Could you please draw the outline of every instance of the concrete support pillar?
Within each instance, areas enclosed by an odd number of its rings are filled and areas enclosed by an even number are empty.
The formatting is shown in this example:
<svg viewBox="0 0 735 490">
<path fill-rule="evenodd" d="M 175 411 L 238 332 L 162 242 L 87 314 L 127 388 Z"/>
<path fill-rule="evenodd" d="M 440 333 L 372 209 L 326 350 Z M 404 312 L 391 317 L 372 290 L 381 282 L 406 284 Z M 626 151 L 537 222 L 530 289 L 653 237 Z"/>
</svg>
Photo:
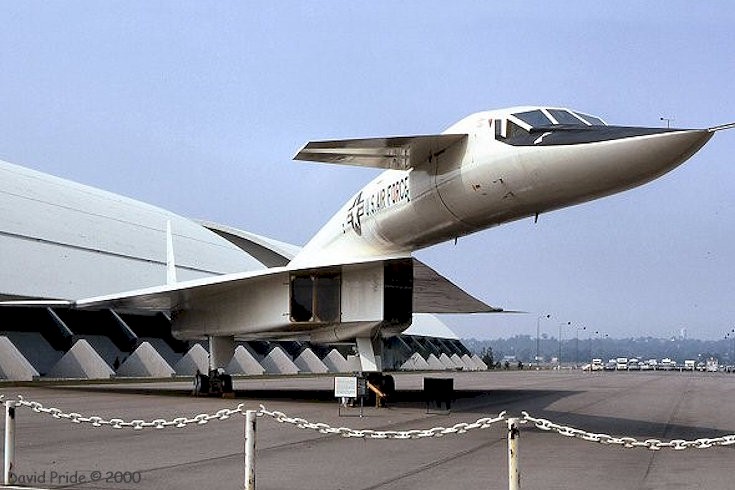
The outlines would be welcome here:
<svg viewBox="0 0 735 490">
<path fill-rule="evenodd" d="M 377 339 L 369 337 L 357 337 L 356 341 L 361 370 L 363 372 L 382 372 L 382 360 L 381 356 L 382 352 L 382 342 L 379 336 Z"/>
<path fill-rule="evenodd" d="M 234 355 L 235 345 L 234 336 L 209 336 L 209 366 L 210 370 L 214 370 L 218 368 L 225 368 L 228 364 Z"/>
</svg>

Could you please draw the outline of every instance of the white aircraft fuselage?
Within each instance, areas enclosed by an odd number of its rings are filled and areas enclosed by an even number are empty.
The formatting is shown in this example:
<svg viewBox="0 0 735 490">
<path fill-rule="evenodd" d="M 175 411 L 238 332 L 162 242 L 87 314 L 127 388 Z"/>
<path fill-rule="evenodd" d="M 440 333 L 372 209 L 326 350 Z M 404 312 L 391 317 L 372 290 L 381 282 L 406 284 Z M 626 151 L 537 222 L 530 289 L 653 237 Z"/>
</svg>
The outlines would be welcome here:
<svg viewBox="0 0 735 490">
<path fill-rule="evenodd" d="M 317 265 L 362 257 L 396 254 L 409 254 L 416 250 L 508 222 L 617 193 L 648 182 L 680 165 L 706 143 L 714 133 L 707 130 L 680 130 L 605 126 L 597 117 L 592 125 L 578 117 L 575 125 L 539 120 L 536 126 L 522 125 L 524 121 L 513 115 L 539 112 L 548 118 L 549 112 L 535 106 L 475 113 L 447 129 L 443 135 L 458 135 L 457 141 L 437 151 L 429 151 L 426 159 L 406 170 L 387 170 L 355 194 L 312 239 L 292 262 L 293 266 Z M 551 109 L 564 115 L 566 121 L 574 123 L 568 111 Z"/>
</svg>

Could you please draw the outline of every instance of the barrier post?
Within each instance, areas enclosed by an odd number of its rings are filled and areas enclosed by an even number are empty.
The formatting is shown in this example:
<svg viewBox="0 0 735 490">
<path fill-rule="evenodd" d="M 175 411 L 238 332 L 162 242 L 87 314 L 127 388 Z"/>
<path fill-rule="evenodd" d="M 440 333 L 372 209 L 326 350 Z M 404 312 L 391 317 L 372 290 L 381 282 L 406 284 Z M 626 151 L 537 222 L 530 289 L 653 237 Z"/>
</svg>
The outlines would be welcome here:
<svg viewBox="0 0 735 490">
<path fill-rule="evenodd" d="M 244 486 L 245 490 L 255 490 L 255 459 L 256 437 L 256 411 L 252 410 L 246 410 L 245 427 L 245 446 L 244 453 L 245 465 Z"/>
<path fill-rule="evenodd" d="M 510 418 L 507 420 L 508 430 L 507 440 L 508 442 L 508 468 L 509 490 L 520 490 L 521 487 L 520 482 L 519 458 L 518 454 L 519 440 L 520 432 L 518 428 L 518 418 Z"/>
<path fill-rule="evenodd" d="M 15 446 L 15 403 L 11 401 L 5 401 L 5 424 L 4 467 L 4 472 L 3 485 L 9 485 L 13 484 L 15 479 L 13 473 Z"/>
</svg>

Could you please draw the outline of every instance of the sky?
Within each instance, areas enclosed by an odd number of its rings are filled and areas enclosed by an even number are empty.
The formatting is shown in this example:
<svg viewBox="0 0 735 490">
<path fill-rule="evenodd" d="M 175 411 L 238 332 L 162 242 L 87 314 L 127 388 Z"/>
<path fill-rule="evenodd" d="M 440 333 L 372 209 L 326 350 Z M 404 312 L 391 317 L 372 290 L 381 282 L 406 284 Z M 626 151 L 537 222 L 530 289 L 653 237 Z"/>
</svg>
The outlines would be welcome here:
<svg viewBox="0 0 735 490">
<path fill-rule="evenodd" d="M 147 1 L 0 1 L 0 159 L 151 203 L 189 217 L 218 222 L 302 246 L 351 195 L 375 176 L 379 170 L 291 161 L 294 153 L 309 140 L 439 133 L 463 117 L 477 111 L 527 104 L 569 107 L 600 116 L 614 125 L 664 126 L 667 117 L 675 127 L 705 127 L 735 121 L 735 35 L 735 3 L 728 1 L 508 2 L 470 1 L 273 2 Z M 487 303 L 526 314 L 450 316 L 442 318 L 460 337 L 493 338 L 540 332 L 561 336 L 666 337 L 685 331 L 692 338 L 718 339 L 735 327 L 735 130 L 718 134 L 684 166 L 645 186 L 597 201 L 541 215 L 538 222 L 522 220 L 418 252 L 417 257 Z"/>
</svg>

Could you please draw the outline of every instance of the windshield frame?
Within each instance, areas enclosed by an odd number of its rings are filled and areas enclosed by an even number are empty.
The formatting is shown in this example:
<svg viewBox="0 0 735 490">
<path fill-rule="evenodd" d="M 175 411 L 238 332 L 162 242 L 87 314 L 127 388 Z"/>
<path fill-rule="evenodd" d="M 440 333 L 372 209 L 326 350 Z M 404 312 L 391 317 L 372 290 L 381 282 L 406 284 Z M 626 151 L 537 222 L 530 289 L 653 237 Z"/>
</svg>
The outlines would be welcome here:
<svg viewBox="0 0 735 490">
<path fill-rule="evenodd" d="M 600 117 L 580 112 L 572 109 L 552 107 L 547 108 L 541 107 L 532 107 L 527 109 L 512 113 L 507 115 L 505 120 L 514 123 L 530 133 L 535 128 L 548 128 L 552 129 L 556 126 L 574 126 L 571 124 L 559 123 L 558 119 L 551 114 L 550 110 L 566 112 L 579 121 L 578 127 L 603 126 L 609 125 Z M 548 120 L 548 124 L 540 125 L 533 125 L 525 120 L 520 118 L 519 115 L 527 114 L 533 112 L 539 112 Z"/>
</svg>

